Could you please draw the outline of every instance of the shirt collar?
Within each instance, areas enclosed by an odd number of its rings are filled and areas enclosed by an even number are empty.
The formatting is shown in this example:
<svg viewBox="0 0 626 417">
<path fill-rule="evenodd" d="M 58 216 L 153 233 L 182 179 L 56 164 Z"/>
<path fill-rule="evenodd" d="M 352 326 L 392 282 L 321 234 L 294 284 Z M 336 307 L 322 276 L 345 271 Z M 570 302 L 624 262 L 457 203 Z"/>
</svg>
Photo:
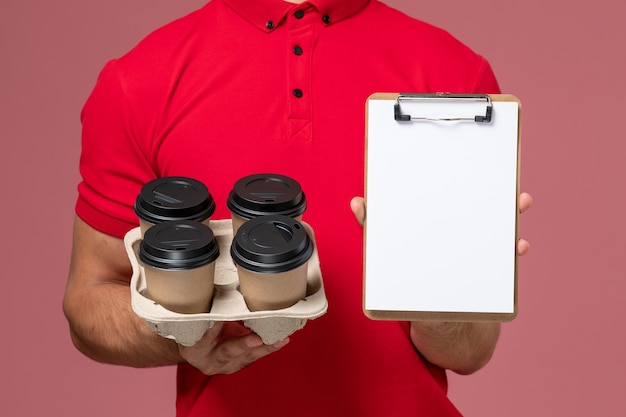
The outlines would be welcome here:
<svg viewBox="0 0 626 417">
<path fill-rule="evenodd" d="M 327 24 L 334 24 L 356 13 L 365 7 L 370 0 L 308 0 L 301 4 L 295 4 L 280 0 L 224 0 L 224 3 L 230 8 L 253 25 L 264 31 L 268 32 L 281 25 L 287 13 L 309 6 L 316 8 L 322 16 L 329 16 Z"/>
</svg>

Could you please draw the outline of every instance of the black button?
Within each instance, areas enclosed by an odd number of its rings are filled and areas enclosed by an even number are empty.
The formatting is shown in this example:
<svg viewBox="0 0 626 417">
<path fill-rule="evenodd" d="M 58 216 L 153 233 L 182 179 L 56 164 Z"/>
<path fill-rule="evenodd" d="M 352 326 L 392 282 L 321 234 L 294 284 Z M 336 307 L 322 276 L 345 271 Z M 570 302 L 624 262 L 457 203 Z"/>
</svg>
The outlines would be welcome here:
<svg viewBox="0 0 626 417">
<path fill-rule="evenodd" d="M 327 24 L 329 24 L 331 21 L 331 19 L 329 15 L 325 15 L 322 17 L 322 21 Z"/>
<path fill-rule="evenodd" d="M 293 49 L 294 54 L 298 55 L 302 55 L 303 51 L 301 47 L 299 46 L 295 46 Z"/>
<path fill-rule="evenodd" d="M 266 22 L 266 28 L 268 29 L 272 29 L 274 28 L 274 24 L 273 21 L 270 20 Z"/>
<path fill-rule="evenodd" d="M 302 10 L 297 10 L 294 14 L 294 15 L 297 19 L 301 19 L 304 15 L 304 11 Z"/>
<path fill-rule="evenodd" d="M 303 94 L 302 90 L 298 89 L 294 89 L 293 92 L 294 96 L 298 98 L 300 98 L 304 95 Z"/>
</svg>

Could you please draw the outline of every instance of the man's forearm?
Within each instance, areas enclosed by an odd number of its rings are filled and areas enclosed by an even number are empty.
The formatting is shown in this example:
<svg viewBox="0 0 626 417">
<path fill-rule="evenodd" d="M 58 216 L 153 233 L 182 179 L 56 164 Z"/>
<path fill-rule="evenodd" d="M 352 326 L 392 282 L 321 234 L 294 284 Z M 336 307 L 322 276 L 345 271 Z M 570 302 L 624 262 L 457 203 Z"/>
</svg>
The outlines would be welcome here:
<svg viewBox="0 0 626 417">
<path fill-rule="evenodd" d="M 137 367 L 149 367 L 176 364 L 181 361 L 176 342 L 164 338 L 149 330 L 143 321 L 135 315 L 131 307 L 129 285 L 122 283 L 111 282 L 98 284 L 96 288 L 85 288 L 67 294 L 64 303 L 64 310 L 69 322 L 72 340 L 78 350 L 90 358 L 100 362 Z"/>
<path fill-rule="evenodd" d="M 470 374 L 482 368 L 490 359 L 495 348 L 500 331 L 500 324 L 489 322 L 446 322 L 416 321 L 411 323 L 411 340 L 419 352 L 430 362 L 440 367 L 452 370 L 460 374 Z"/>
</svg>

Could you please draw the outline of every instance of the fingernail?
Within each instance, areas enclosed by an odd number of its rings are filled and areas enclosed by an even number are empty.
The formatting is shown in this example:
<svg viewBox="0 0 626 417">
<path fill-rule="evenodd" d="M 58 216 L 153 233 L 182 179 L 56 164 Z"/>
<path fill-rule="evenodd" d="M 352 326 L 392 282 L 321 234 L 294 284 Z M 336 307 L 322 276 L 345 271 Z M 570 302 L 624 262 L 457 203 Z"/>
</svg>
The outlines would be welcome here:
<svg viewBox="0 0 626 417">
<path fill-rule="evenodd" d="M 256 335 L 253 334 L 246 337 L 246 345 L 251 348 L 257 347 L 262 345 L 263 343 L 260 337 Z"/>
<path fill-rule="evenodd" d="M 275 343 L 272 346 L 278 349 L 282 348 L 283 347 L 289 343 L 289 339 L 288 337 Z"/>
</svg>

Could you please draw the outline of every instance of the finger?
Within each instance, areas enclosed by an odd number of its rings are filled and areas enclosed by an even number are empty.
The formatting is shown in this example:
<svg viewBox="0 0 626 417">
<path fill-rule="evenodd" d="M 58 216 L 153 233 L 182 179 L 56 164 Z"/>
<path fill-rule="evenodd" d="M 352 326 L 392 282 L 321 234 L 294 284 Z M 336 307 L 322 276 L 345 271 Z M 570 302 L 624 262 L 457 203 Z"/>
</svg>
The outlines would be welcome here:
<svg viewBox="0 0 626 417">
<path fill-rule="evenodd" d="M 361 197 L 355 197 L 350 201 L 350 206 L 352 211 L 360 225 L 362 226 L 365 220 L 366 211 L 365 210 L 365 200 Z"/>
<path fill-rule="evenodd" d="M 235 322 L 226 322 L 216 321 L 211 328 L 207 329 L 201 339 L 191 346 L 178 345 L 179 352 L 182 358 L 190 364 L 199 369 L 205 369 L 210 361 L 210 355 L 214 348 L 224 340 L 241 337 L 250 334 L 250 330 Z"/>
<path fill-rule="evenodd" d="M 529 209 L 532 206 L 533 200 L 532 196 L 529 194 L 524 192 L 520 194 L 519 199 L 519 207 L 520 213 L 522 213 Z"/>
<path fill-rule="evenodd" d="M 263 357 L 277 351 L 289 343 L 289 339 L 287 338 L 272 345 L 264 345 L 260 337 L 254 334 L 250 334 L 240 338 L 227 340 L 220 344 L 212 353 L 212 358 L 206 369 L 202 370 L 208 375 L 219 374 L 231 374 L 244 368 Z"/>
<path fill-rule="evenodd" d="M 186 351 L 190 351 L 193 347 L 195 350 L 204 349 L 202 350 L 211 349 L 220 342 L 224 332 L 224 322 L 218 322 L 220 321 L 214 323 L 214 324 L 211 328 L 207 329 L 202 338 L 195 343 L 192 347 L 179 346 L 179 350 Z"/>
<path fill-rule="evenodd" d="M 522 256 L 528 253 L 530 249 L 530 245 L 529 242 L 523 239 L 519 239 L 517 245 L 517 251 L 519 256 Z"/>
</svg>

